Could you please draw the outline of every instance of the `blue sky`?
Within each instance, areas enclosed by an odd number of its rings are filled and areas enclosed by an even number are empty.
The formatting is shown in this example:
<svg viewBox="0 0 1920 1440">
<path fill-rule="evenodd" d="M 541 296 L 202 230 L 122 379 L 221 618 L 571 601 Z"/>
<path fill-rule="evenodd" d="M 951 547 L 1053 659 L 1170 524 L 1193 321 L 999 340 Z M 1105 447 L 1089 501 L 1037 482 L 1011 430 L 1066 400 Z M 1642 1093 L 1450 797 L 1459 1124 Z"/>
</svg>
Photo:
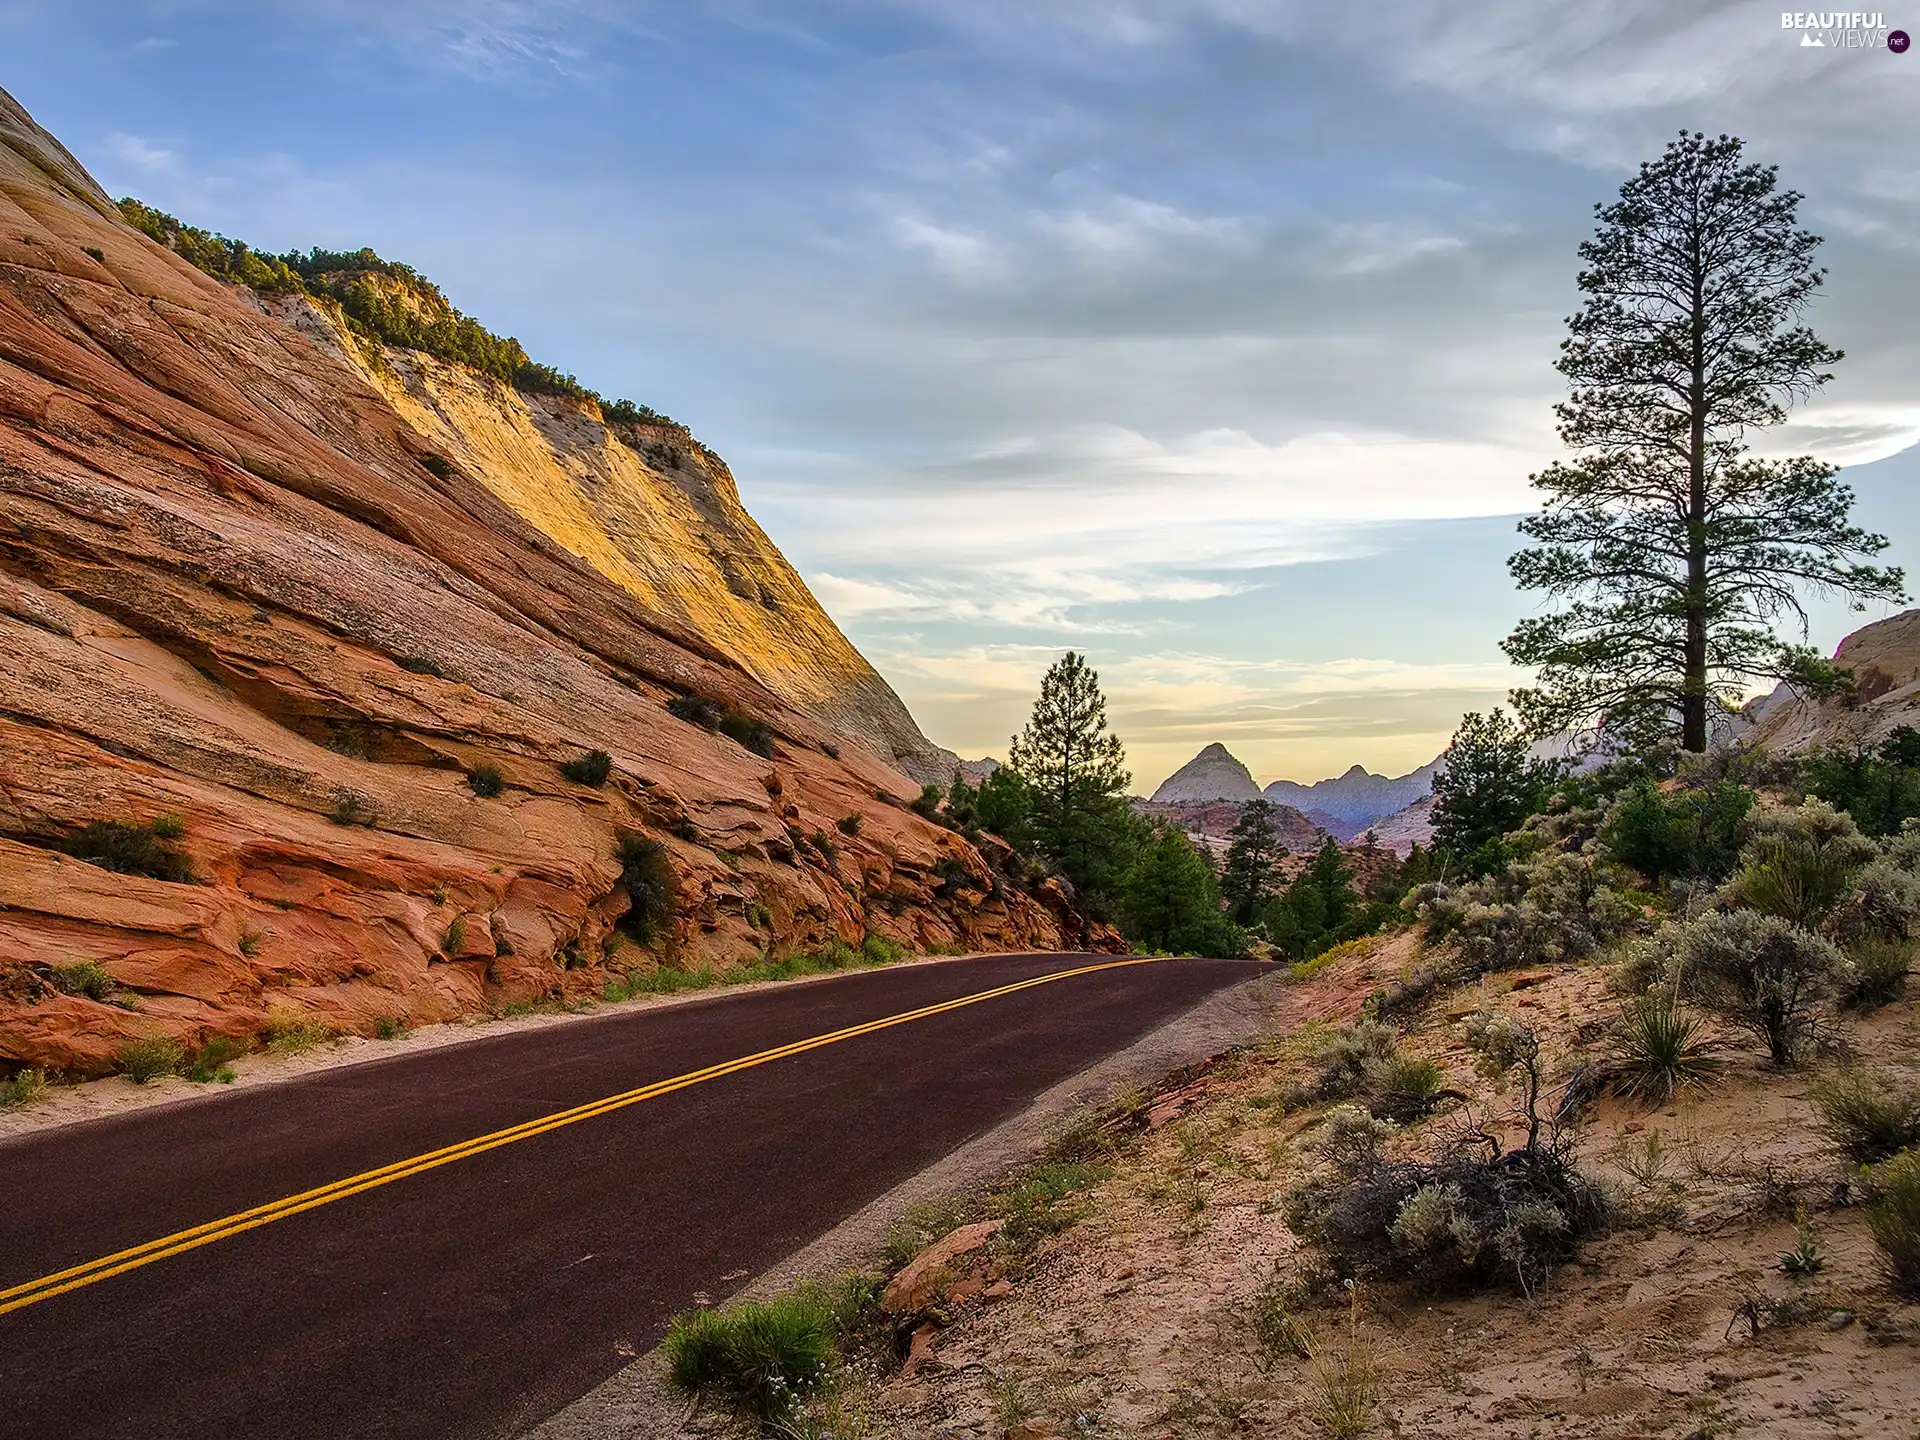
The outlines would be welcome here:
<svg viewBox="0 0 1920 1440">
<path fill-rule="evenodd" d="M 1495 702 L 1514 680 L 1496 642 L 1526 607 L 1501 567 L 1531 472 L 1553 456 L 1554 357 L 1591 208 L 1680 126 L 1740 134 L 1798 190 L 1832 273 L 1813 320 L 1848 356 L 1835 383 L 1766 445 L 1864 465 L 1920 440 L 1920 55 L 1801 47 L 1776 10 L 1753 4 L 1391 3 L 1365 8 L 1236 0 L 654 4 L 414 1 L 0 3 L 0 80 L 108 186 L 266 247 L 371 245 L 437 279 L 458 305 L 609 395 L 629 395 L 681 418 L 732 461 L 748 504 L 935 737 L 968 755 L 1003 751 L 1051 657 L 1071 645 L 1094 658 L 1144 789 L 1214 738 L 1226 741 L 1263 778 L 1313 779 L 1357 762 L 1398 772 L 1432 757 L 1463 710 Z M 1868 508 L 1894 526 L 1895 561 L 1920 562 L 1906 505 L 1920 470 L 1910 455 L 1860 474 Z M 1825 607 L 1812 638 L 1829 646 L 1858 618 Z"/>
</svg>

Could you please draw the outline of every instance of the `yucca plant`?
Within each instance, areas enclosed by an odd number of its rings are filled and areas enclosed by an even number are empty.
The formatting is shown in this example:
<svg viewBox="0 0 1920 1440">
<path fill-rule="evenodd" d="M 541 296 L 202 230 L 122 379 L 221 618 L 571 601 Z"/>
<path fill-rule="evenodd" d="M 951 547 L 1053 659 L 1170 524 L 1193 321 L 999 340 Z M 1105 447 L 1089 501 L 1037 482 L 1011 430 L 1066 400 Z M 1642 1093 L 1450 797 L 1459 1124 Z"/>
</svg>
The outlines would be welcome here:
<svg viewBox="0 0 1920 1440">
<path fill-rule="evenodd" d="M 1635 998 L 1627 1008 L 1617 1041 L 1614 1071 L 1618 1088 L 1629 1096 L 1655 1103 L 1665 1103 L 1683 1089 L 1706 1085 L 1719 1068 L 1715 1042 L 1699 1017 L 1682 1008 L 1674 994 L 1663 987 Z"/>
</svg>

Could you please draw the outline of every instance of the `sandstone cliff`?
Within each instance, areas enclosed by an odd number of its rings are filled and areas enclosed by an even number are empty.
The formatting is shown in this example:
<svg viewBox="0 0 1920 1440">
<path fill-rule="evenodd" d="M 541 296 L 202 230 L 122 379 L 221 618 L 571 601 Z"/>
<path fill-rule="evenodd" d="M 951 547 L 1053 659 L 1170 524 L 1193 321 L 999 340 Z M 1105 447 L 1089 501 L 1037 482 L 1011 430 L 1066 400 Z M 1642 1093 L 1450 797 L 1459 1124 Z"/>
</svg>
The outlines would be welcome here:
<svg viewBox="0 0 1920 1440">
<path fill-rule="evenodd" d="M 0 91 L 0 1060 L 97 1074 L 127 1039 L 159 1030 L 194 1046 L 212 1033 L 249 1034 L 283 1006 L 349 1028 L 440 1019 L 515 1000 L 596 992 L 612 970 L 735 961 L 881 933 L 917 946 L 1054 947 L 1081 937 L 1057 893 L 1033 896 L 995 872 L 994 857 L 878 796 L 907 791 L 906 776 L 829 728 L 860 684 L 859 657 L 796 612 L 803 593 L 715 472 L 666 471 L 597 454 L 596 421 L 535 405 L 479 416 L 480 396 L 457 374 L 398 364 L 376 384 L 366 370 L 129 228 L 80 166 Z M 734 602 L 663 585 L 641 532 L 590 539 L 593 495 L 621 486 L 663 509 L 657 533 L 697 547 L 690 515 L 714 513 L 707 569 Z M 60 853 L 94 821 L 160 842 L 191 881 L 127 874 Z M 635 900 L 660 876 L 670 893 L 665 924 L 645 944 L 616 935 Z M 775 691 L 809 666 L 776 663 L 820 644 L 810 715 Z M 612 758 L 603 786 L 570 782 L 558 767 L 594 748 Z M 98 999 L 55 982 L 92 961 L 119 987 Z M 668 709 L 751 720 L 744 733 L 765 755 Z"/>
<path fill-rule="evenodd" d="M 1822 744 L 1860 745 L 1877 742 L 1898 725 L 1920 726 L 1920 610 L 1907 610 L 1854 631 L 1840 642 L 1833 657 L 1837 665 L 1853 671 L 1854 691 L 1823 702 L 1801 697 L 1783 684 L 1743 713 L 1752 724 L 1738 733 L 1738 742 L 1789 751 Z"/>
</svg>

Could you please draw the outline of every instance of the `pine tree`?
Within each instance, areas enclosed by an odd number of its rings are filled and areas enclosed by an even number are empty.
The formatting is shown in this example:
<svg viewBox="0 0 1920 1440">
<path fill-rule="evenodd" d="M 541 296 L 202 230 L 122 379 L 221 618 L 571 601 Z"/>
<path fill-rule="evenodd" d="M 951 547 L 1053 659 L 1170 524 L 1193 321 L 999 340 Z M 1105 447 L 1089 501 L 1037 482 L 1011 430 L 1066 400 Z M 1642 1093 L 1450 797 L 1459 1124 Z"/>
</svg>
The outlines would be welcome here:
<svg viewBox="0 0 1920 1440">
<path fill-rule="evenodd" d="M 1275 864 L 1288 853 L 1273 821 L 1274 805 L 1263 798 L 1246 802 L 1232 833 L 1220 886 L 1232 918 L 1239 924 L 1250 924 L 1273 894 L 1272 876 Z"/>
<path fill-rule="evenodd" d="M 1798 321 L 1825 273 L 1812 263 L 1820 238 L 1797 228 L 1798 192 L 1777 190 L 1777 169 L 1742 162 L 1741 140 L 1682 133 L 1659 160 L 1644 164 L 1612 204 L 1596 206 L 1597 232 L 1580 246 L 1582 304 L 1557 362 L 1573 391 L 1557 408 L 1560 436 L 1577 456 L 1532 478 L 1548 499 L 1519 529 L 1537 544 L 1514 555 L 1508 565 L 1518 584 L 1570 601 L 1564 609 L 1523 620 L 1503 646 L 1516 663 L 1540 668 L 1534 688 L 1514 692 L 1513 702 L 1534 734 L 1600 725 L 1637 742 L 1677 732 L 1685 749 L 1705 750 L 1710 714 L 1738 699 L 1749 680 L 1783 675 L 1795 662 L 1771 628 L 1790 615 L 1806 628 L 1800 588 L 1864 599 L 1903 599 L 1903 572 L 1866 563 L 1888 542 L 1849 523 L 1852 495 L 1831 466 L 1809 458 L 1762 462 L 1746 454 L 1747 432 L 1784 421 L 1787 405 L 1822 386 L 1840 355 Z"/>
<path fill-rule="evenodd" d="M 1434 776 L 1434 848 L 1446 850 L 1466 869 L 1483 874 L 1505 863 L 1501 839 L 1540 807 L 1561 770 L 1557 764 L 1530 758 L 1525 734 L 1497 706 L 1487 715 L 1467 713 L 1444 754 L 1444 767 Z"/>
<path fill-rule="evenodd" d="M 1080 891 L 1093 897 L 1111 888 L 1128 859 L 1133 823 L 1122 797 L 1130 781 L 1121 740 L 1109 731 L 1098 675 L 1076 652 L 1069 652 L 1049 668 L 1028 723 L 1010 747 L 1009 764 L 1029 786 L 1032 798 L 1030 820 L 1036 845 Z"/>
<path fill-rule="evenodd" d="M 1126 873 L 1120 890 L 1118 910 L 1124 932 L 1140 947 L 1173 953 L 1225 956 L 1242 953 L 1245 937 L 1225 917 L 1218 881 L 1210 862 L 1178 828 L 1163 826 L 1144 839 Z"/>
</svg>

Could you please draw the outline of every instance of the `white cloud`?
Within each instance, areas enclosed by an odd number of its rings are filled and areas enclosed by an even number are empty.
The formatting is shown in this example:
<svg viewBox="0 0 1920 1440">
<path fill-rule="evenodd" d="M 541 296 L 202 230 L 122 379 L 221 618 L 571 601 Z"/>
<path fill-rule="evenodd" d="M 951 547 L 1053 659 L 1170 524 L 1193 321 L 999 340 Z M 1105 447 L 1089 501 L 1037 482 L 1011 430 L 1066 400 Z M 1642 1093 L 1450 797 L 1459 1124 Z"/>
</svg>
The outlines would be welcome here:
<svg viewBox="0 0 1920 1440">
<path fill-rule="evenodd" d="M 115 133 L 107 138 L 107 147 L 114 158 L 124 165 L 149 174 L 171 173 L 178 168 L 180 158 L 177 152 L 158 145 L 138 135 Z"/>
</svg>

